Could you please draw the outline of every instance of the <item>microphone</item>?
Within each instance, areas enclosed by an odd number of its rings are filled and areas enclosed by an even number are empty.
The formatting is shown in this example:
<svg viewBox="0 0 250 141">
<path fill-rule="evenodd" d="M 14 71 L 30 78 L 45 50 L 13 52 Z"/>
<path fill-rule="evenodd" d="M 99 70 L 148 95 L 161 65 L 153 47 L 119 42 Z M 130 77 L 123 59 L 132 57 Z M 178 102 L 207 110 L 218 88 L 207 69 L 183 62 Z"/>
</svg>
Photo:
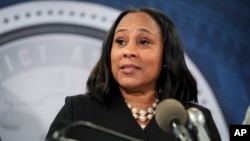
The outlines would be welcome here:
<svg viewBox="0 0 250 141">
<path fill-rule="evenodd" d="M 246 112 L 245 117 L 242 124 L 245 125 L 250 124 L 250 104 Z"/>
<path fill-rule="evenodd" d="M 159 104 L 156 109 L 155 118 L 158 125 L 162 130 L 168 133 L 173 132 L 174 132 L 175 135 L 177 139 L 179 139 L 182 141 L 192 141 L 192 139 L 189 132 L 188 131 L 183 125 L 185 125 L 187 121 L 187 114 L 185 109 L 181 103 L 176 100 L 172 99 L 167 99 L 159 103 Z"/>
<path fill-rule="evenodd" d="M 192 128 L 195 132 L 196 136 L 197 134 L 197 139 L 200 141 L 211 141 L 207 133 L 207 132 L 204 127 L 205 125 L 205 118 L 203 114 L 199 109 L 192 107 L 187 110 L 187 111 L 189 118 L 190 128 Z"/>
<path fill-rule="evenodd" d="M 62 130 L 56 131 L 54 132 L 51 139 L 47 140 L 48 141 L 78 141 L 78 140 L 66 138 L 65 135 L 69 130 L 75 127 L 82 126 L 86 127 L 99 131 L 109 134 L 114 136 L 119 137 L 126 140 L 131 141 L 143 141 L 138 139 L 137 139 L 133 137 L 126 135 L 116 131 L 106 128 L 103 127 L 92 123 L 88 121 L 76 121 L 69 125 L 64 128 L 60 129 Z"/>
</svg>

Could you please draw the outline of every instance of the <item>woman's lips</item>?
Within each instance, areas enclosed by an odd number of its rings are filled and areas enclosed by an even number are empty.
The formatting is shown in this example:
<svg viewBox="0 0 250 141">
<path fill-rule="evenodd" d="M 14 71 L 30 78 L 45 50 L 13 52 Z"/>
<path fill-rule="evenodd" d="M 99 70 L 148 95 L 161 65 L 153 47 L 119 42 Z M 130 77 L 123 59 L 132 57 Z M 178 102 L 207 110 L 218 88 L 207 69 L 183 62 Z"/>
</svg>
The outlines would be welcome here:
<svg viewBox="0 0 250 141">
<path fill-rule="evenodd" d="M 122 65 L 120 69 L 121 69 L 123 73 L 129 74 L 133 73 L 138 70 L 140 69 L 137 65 L 131 64 L 125 64 L 123 65 Z"/>
</svg>

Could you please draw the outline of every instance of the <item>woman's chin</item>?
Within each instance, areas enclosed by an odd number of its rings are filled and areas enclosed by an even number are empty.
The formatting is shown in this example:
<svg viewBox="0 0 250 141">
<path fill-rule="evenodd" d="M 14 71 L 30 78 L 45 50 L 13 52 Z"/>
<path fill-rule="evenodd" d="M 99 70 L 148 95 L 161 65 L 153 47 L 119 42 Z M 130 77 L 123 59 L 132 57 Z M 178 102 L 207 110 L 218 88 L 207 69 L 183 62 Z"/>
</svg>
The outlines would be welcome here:
<svg viewBox="0 0 250 141">
<path fill-rule="evenodd" d="M 127 82 L 125 83 L 120 83 L 120 87 L 124 89 L 131 90 L 129 89 L 134 89 L 138 86 L 133 82 Z"/>
</svg>

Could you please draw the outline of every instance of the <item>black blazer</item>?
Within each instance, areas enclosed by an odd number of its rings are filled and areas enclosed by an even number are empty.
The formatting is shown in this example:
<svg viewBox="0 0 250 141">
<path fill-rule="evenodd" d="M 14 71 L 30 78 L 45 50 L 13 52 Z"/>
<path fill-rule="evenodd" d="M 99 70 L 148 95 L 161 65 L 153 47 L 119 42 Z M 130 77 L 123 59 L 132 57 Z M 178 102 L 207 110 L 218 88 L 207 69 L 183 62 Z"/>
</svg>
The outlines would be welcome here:
<svg viewBox="0 0 250 141">
<path fill-rule="evenodd" d="M 132 115 L 123 98 L 119 92 L 113 96 L 108 106 L 105 106 L 95 99 L 83 94 L 79 95 L 71 96 L 66 97 L 65 104 L 55 118 L 51 125 L 46 138 L 47 139 L 56 131 L 63 128 L 68 125 L 76 121 L 88 121 L 100 126 L 113 130 L 144 141 L 176 141 L 174 134 L 165 132 L 160 129 L 157 124 L 154 117 L 151 120 L 145 129 L 143 131 L 137 122 Z M 71 129 L 67 134 L 68 138 L 76 139 L 82 141 L 123 141 L 124 139 L 117 137 L 88 128 L 83 126 L 79 126 Z M 209 131 L 209 135 L 212 141 L 221 141 L 220 136 L 213 120 L 211 114 L 209 110 L 201 106 L 195 105 L 190 106 L 195 106 L 202 110 L 206 118 L 207 127 Z"/>
</svg>

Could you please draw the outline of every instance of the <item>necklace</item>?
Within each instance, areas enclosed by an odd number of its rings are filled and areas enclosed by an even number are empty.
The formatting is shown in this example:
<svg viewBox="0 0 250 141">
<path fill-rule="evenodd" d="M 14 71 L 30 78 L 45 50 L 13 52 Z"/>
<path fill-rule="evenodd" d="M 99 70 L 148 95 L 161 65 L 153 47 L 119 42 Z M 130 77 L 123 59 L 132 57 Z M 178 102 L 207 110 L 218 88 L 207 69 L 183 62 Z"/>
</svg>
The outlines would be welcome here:
<svg viewBox="0 0 250 141">
<path fill-rule="evenodd" d="M 153 103 L 151 107 L 150 106 L 147 110 L 141 109 L 143 110 L 139 110 L 131 106 L 131 104 L 130 104 L 127 102 L 126 102 L 128 107 L 131 111 L 133 116 L 135 119 L 141 121 L 139 122 L 145 123 L 146 121 L 151 120 L 154 114 L 155 114 L 155 110 L 159 100 L 157 98 L 154 103 Z M 144 129 L 147 126 L 144 124 L 139 125 Z"/>
</svg>

